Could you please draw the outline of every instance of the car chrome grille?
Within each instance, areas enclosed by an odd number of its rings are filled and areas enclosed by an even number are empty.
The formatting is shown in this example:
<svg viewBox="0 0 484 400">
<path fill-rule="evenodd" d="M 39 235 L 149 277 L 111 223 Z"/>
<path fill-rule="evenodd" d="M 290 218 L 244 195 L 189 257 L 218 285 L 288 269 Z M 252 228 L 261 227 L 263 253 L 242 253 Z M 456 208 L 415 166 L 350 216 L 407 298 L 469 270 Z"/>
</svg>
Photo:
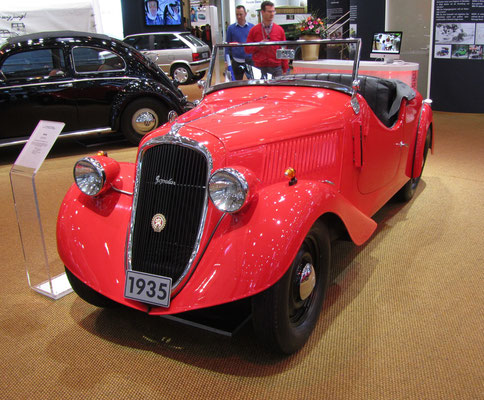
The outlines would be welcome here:
<svg viewBox="0 0 484 400">
<path fill-rule="evenodd" d="M 128 254 L 129 267 L 133 270 L 172 278 L 174 287 L 186 274 L 197 250 L 206 208 L 206 192 L 208 165 L 206 155 L 199 149 L 181 144 L 161 143 L 146 149 L 142 154 L 138 175 Z M 157 232 L 152 221 L 160 213 L 166 222 L 162 230 Z M 158 230 L 162 224 L 158 223 Z"/>
</svg>

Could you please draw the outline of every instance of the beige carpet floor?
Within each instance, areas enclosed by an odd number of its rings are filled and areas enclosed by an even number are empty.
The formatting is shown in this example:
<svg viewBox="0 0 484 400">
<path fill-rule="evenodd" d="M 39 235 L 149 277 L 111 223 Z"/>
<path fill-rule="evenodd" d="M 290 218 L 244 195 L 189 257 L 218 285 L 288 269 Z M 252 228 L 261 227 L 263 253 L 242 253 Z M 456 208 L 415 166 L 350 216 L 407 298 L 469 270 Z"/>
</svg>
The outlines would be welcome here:
<svg viewBox="0 0 484 400">
<path fill-rule="evenodd" d="M 335 278 L 315 331 L 304 349 L 293 356 L 282 358 L 269 355 L 260 348 L 249 324 L 232 339 L 127 310 L 101 310 L 87 304 L 72 293 L 56 302 L 28 288 L 8 176 L 10 165 L 15 159 L 19 149 L 0 150 L 0 200 L 2 205 L 0 247 L 2 259 L 0 270 L 0 399 L 363 399 L 484 399 L 484 115 L 439 113 L 435 115 L 436 153 L 429 157 L 417 196 L 407 204 L 390 203 L 374 217 L 380 225 L 373 238 L 362 247 L 339 241 L 334 247 Z M 72 181 L 72 165 L 79 157 L 97 150 L 67 142 L 56 146 L 36 179 L 49 260 L 53 271 L 63 272 L 56 253 L 54 235 L 56 214 L 64 193 Z M 102 146 L 117 160 L 135 161 L 135 150 L 121 143 Z"/>
</svg>

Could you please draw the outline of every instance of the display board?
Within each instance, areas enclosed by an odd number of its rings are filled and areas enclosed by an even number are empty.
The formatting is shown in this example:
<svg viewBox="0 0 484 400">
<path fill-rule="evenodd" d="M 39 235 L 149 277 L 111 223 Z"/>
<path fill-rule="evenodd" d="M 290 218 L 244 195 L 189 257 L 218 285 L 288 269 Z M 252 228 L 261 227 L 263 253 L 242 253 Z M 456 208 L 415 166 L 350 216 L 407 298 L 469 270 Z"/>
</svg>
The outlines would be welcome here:
<svg viewBox="0 0 484 400">
<path fill-rule="evenodd" d="M 484 66 L 484 0 L 435 0 L 434 19 L 434 33 L 433 56 L 431 86 L 430 96 L 434 101 L 433 107 L 435 110 L 461 112 L 473 112 L 480 113 L 484 112 L 484 102 L 482 102 L 482 87 L 484 87 L 484 77 L 482 73 Z"/>
<path fill-rule="evenodd" d="M 454 59 L 483 60 L 484 56 L 483 52 L 484 46 L 484 0 L 464 1 L 437 0 L 436 5 L 435 18 L 434 57 L 441 59 Z"/>
</svg>

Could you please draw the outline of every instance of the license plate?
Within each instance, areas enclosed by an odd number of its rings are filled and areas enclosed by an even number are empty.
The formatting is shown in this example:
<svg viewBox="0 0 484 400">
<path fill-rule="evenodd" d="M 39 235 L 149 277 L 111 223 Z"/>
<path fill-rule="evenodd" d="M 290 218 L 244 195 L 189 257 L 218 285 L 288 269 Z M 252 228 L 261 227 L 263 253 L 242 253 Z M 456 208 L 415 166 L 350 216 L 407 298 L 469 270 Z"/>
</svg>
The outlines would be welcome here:
<svg viewBox="0 0 484 400">
<path fill-rule="evenodd" d="M 293 49 L 277 49 L 276 52 L 276 58 L 279 59 L 288 59 L 293 60 L 295 57 L 295 50 Z"/>
<path fill-rule="evenodd" d="M 131 299 L 158 306 L 169 307 L 170 303 L 172 279 L 165 277 L 128 270 L 126 274 L 125 292 L 124 294 L 125 298 Z"/>
<path fill-rule="evenodd" d="M 207 52 L 203 52 L 202 54 L 202 58 L 205 59 L 209 57 L 209 53 Z"/>
</svg>

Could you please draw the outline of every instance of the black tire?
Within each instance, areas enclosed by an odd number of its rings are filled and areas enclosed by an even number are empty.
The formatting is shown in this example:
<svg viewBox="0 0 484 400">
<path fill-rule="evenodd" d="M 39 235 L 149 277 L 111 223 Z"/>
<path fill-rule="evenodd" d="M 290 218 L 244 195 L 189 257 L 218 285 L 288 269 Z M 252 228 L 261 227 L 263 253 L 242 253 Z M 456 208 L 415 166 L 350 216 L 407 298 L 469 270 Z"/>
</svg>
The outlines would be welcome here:
<svg viewBox="0 0 484 400">
<path fill-rule="evenodd" d="M 66 275 L 70 284 L 72 288 L 80 298 L 92 305 L 103 308 L 111 308 L 118 307 L 119 304 L 95 291 L 85 284 L 80 280 L 66 268 L 65 269 Z"/>
<path fill-rule="evenodd" d="M 396 196 L 397 200 L 403 202 L 407 202 L 412 199 L 415 193 L 421 178 L 426 161 L 428 152 L 431 142 L 431 129 L 429 128 L 427 132 L 426 137 L 424 148 L 424 152 L 422 162 L 422 167 L 420 175 L 416 178 L 412 178 L 397 192 Z"/>
<path fill-rule="evenodd" d="M 272 350 L 278 353 L 291 354 L 300 349 L 306 342 L 314 329 L 320 313 L 328 284 L 331 258 L 331 248 L 329 232 L 326 226 L 318 221 L 312 227 L 288 270 L 277 283 L 265 291 L 252 298 L 252 313 L 254 329 L 258 337 Z M 312 265 L 312 274 L 315 279 L 315 285 L 309 293 L 310 286 L 306 288 L 306 294 L 302 294 L 304 287 L 301 283 L 301 273 L 308 264 Z"/>
<path fill-rule="evenodd" d="M 154 129 L 168 121 L 168 110 L 163 104 L 156 100 L 151 98 L 146 97 L 132 101 L 125 109 L 121 118 L 121 130 L 126 139 L 132 144 L 137 146 L 143 137 Z"/>
<path fill-rule="evenodd" d="M 182 85 L 184 85 L 189 84 L 192 80 L 193 78 L 193 74 L 189 67 L 183 64 L 175 64 L 171 69 L 171 75 L 172 79 Z"/>
</svg>

